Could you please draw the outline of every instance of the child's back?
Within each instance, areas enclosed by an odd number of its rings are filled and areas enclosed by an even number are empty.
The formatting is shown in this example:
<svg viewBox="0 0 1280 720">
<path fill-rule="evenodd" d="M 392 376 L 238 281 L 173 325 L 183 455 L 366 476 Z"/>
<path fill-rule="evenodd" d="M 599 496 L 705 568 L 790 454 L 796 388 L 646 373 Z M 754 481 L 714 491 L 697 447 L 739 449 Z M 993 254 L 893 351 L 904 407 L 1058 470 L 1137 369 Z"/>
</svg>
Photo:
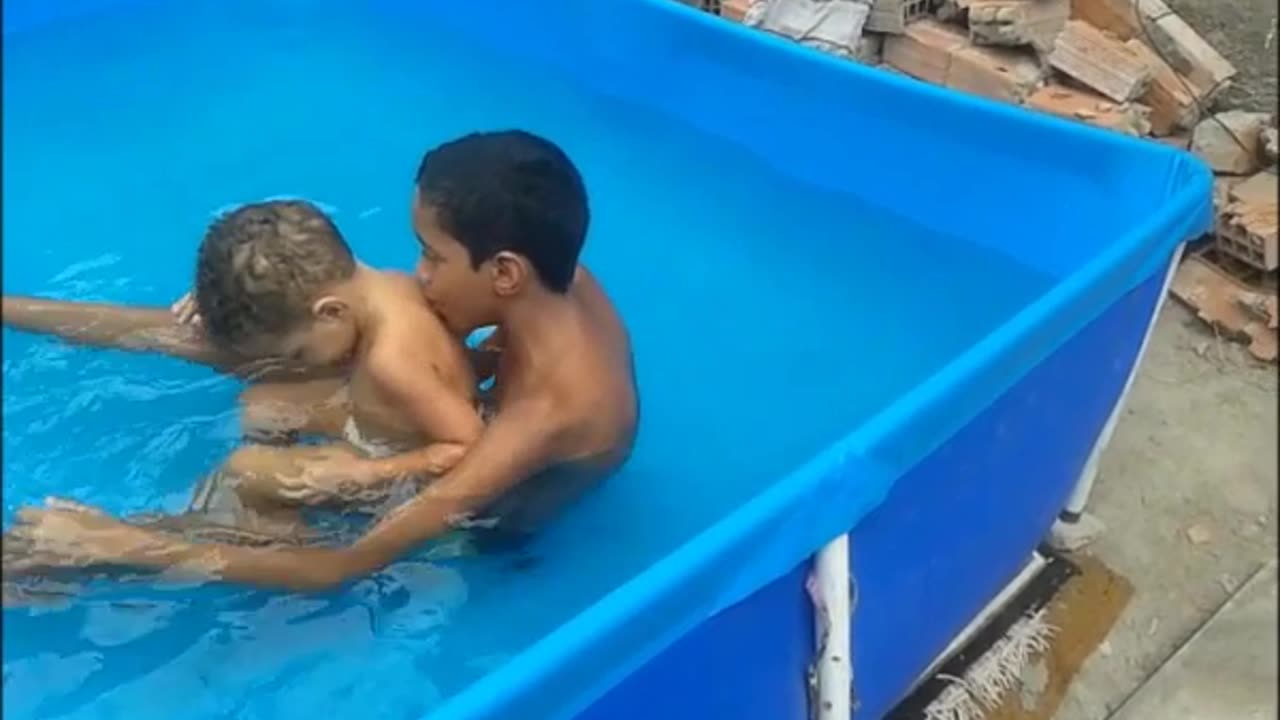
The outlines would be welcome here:
<svg viewBox="0 0 1280 720">
<path fill-rule="evenodd" d="M 257 383 L 244 393 L 246 431 L 252 434 L 308 433 L 344 439 L 368 455 L 386 455 L 436 442 L 469 442 L 481 428 L 475 405 L 475 378 L 464 346 L 426 305 L 413 279 L 407 274 L 372 269 L 357 262 L 331 222 L 317 209 L 302 202 L 273 202 L 243 206 L 215 224 L 200 247 L 195 297 L 197 309 L 211 343 L 230 352 L 294 365 L 341 368 L 336 377 L 303 382 Z"/>
<path fill-rule="evenodd" d="M 365 276 L 362 291 L 369 314 L 366 331 L 368 338 L 361 346 L 353 362 L 348 388 L 350 416 L 344 427 L 344 438 L 351 442 L 370 442 L 382 448 L 412 448 L 455 438 L 428 436 L 416 416 L 415 408 L 406 405 L 404 393 L 388 386 L 387 373 L 432 374 L 438 378 L 441 389 L 475 404 L 476 381 L 465 346 L 450 333 L 425 303 L 413 278 L 405 273 L 361 269 Z M 383 367 L 374 366 L 380 357 Z"/>
</svg>

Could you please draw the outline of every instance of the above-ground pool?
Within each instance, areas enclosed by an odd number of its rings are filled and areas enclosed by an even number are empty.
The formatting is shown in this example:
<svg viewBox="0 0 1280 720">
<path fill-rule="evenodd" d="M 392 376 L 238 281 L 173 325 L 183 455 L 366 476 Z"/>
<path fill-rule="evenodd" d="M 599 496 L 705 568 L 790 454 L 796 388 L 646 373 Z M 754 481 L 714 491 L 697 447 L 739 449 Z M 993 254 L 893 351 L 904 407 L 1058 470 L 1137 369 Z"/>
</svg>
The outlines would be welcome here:
<svg viewBox="0 0 1280 720">
<path fill-rule="evenodd" d="M 473 130 L 523 127 L 559 142 L 583 169 L 594 215 L 584 259 L 614 297 L 633 335 L 643 408 L 639 443 L 629 465 L 549 525 L 522 557 L 455 558 L 437 546 L 328 595 L 286 595 L 225 586 L 95 584 L 62 605 L 4 611 L 5 718 L 439 718 L 804 717 L 812 615 L 803 589 L 808 558 L 829 540 L 852 530 L 854 689 L 858 718 L 879 718 L 1024 561 L 1060 510 L 1133 365 L 1175 247 L 1208 225 L 1209 174 L 1183 153 L 952 94 L 801 49 L 662 0 L 553 0 L 513 3 L 303 0 L 87 1 L 30 0 L 4 4 L 4 292 L 163 305 L 188 289 L 196 244 L 211 216 L 230 205 L 275 196 L 303 196 L 326 206 L 365 262 L 409 269 L 416 254 L 407 216 L 413 173 L 426 148 Z M 80 349 L 4 330 L 4 514 L 53 494 L 121 513 L 181 509 L 193 484 L 236 444 L 235 382 L 170 360 Z"/>
</svg>

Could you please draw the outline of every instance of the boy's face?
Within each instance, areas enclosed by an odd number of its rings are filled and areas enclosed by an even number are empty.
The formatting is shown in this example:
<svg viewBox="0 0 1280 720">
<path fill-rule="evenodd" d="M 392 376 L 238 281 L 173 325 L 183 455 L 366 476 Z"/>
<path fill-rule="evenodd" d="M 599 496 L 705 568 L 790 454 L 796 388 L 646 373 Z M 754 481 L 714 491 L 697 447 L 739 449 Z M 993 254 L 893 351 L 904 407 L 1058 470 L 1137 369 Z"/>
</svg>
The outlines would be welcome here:
<svg viewBox="0 0 1280 720">
<path fill-rule="evenodd" d="M 283 334 L 261 337 L 238 349 L 244 356 L 282 361 L 292 366 L 311 367 L 334 367 L 344 365 L 353 356 L 358 336 L 357 330 L 346 305 L 343 301 L 328 296 L 316 302 L 312 309 L 312 317 L 293 330 Z"/>
<path fill-rule="evenodd" d="M 440 228 L 433 209 L 421 201 L 415 189 L 412 207 L 412 224 L 421 249 L 421 255 L 415 269 L 415 274 L 426 300 L 454 333 L 464 335 L 480 327 L 497 324 L 496 300 L 490 263 L 484 263 L 478 268 L 473 267 L 468 251 L 454 238 Z"/>
</svg>

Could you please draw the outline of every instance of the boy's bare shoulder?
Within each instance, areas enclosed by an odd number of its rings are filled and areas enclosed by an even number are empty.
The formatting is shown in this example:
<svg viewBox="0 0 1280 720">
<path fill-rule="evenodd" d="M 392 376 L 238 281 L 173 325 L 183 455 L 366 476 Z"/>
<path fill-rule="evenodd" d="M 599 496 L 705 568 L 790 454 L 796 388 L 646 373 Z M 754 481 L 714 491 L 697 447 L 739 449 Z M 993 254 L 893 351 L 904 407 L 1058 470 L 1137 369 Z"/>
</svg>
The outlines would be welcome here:
<svg viewBox="0 0 1280 720">
<path fill-rule="evenodd" d="M 420 295 L 416 282 L 407 274 L 383 270 L 380 274 L 376 300 L 380 323 L 377 337 L 369 349 L 368 361 L 373 371 L 391 369 L 394 375 L 401 375 L 396 370 L 411 368 L 419 370 L 429 368 L 448 380 L 462 382 L 468 380 L 464 376 L 470 369 L 462 344 L 450 334 L 443 322 L 429 307 Z"/>
<path fill-rule="evenodd" d="M 575 347 L 566 355 L 569 359 L 561 368 L 557 404 L 567 422 L 563 426 L 569 445 L 578 447 L 586 455 L 614 455 L 623 450 L 628 450 L 633 439 L 638 419 L 638 401 L 630 339 L 621 317 L 600 284 L 585 267 L 581 267 L 572 291 L 582 310 L 582 321 L 571 339 Z"/>
<path fill-rule="evenodd" d="M 621 316 L 602 285 L 585 266 L 580 266 L 572 290 L 590 322 L 586 325 L 589 333 L 593 335 L 591 346 L 604 354 L 625 356 L 629 373 L 631 354 L 630 337 Z"/>
<path fill-rule="evenodd" d="M 387 270 L 379 270 L 376 275 L 378 282 L 379 290 L 390 294 L 405 302 L 410 302 L 426 309 L 426 304 L 422 297 L 417 281 L 409 274 L 401 271 Z"/>
<path fill-rule="evenodd" d="M 407 274 L 394 271 L 380 271 L 376 288 L 378 312 L 383 330 L 398 337 L 406 335 L 414 336 L 423 331 L 427 331 L 432 339 L 452 338 L 442 320 L 432 311 L 423 298 L 415 280 Z"/>
</svg>

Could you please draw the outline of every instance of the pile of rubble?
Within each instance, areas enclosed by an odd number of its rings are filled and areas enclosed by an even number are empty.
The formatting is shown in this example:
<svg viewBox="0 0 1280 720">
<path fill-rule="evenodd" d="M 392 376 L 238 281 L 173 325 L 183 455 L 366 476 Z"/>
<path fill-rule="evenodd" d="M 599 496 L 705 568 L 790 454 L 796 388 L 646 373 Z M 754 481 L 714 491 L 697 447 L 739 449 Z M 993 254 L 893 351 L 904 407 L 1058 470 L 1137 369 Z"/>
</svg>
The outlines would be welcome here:
<svg viewBox="0 0 1280 720">
<path fill-rule="evenodd" d="M 1275 115 L 1214 107 L 1237 70 L 1161 0 L 681 0 L 728 19 L 766 30 L 847 58 L 957 90 L 1023 106 L 1133 136 L 1146 137 L 1197 153 L 1216 173 L 1217 231 L 1202 250 L 1190 255 L 1174 293 L 1229 336 L 1248 338 L 1256 356 L 1274 362 L 1276 355 L 1275 273 L 1280 264 L 1277 242 L 1277 132 Z"/>
</svg>

